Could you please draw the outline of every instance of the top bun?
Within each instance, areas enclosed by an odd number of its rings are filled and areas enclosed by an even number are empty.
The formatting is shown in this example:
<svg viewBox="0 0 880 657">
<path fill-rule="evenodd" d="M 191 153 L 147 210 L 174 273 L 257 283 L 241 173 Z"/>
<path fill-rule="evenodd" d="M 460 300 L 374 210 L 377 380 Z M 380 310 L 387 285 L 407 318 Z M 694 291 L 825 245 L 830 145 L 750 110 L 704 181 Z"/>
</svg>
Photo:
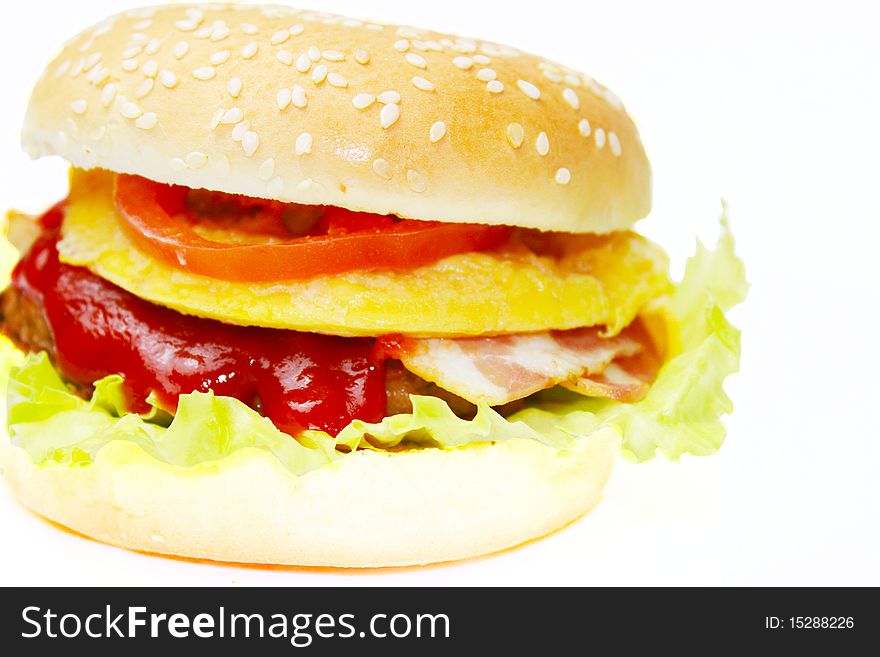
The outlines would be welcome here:
<svg viewBox="0 0 880 657">
<path fill-rule="evenodd" d="M 33 157 L 58 154 L 76 166 L 132 173 L 163 182 L 299 203 L 326 204 L 418 219 L 510 225 L 573 232 L 602 232 L 627 228 L 650 211 L 652 175 L 636 128 L 616 96 L 584 74 L 509 47 L 410 27 L 392 26 L 275 6 L 176 5 L 130 11 L 110 18 L 72 39 L 43 74 L 32 95 L 23 130 L 23 146 Z"/>
</svg>

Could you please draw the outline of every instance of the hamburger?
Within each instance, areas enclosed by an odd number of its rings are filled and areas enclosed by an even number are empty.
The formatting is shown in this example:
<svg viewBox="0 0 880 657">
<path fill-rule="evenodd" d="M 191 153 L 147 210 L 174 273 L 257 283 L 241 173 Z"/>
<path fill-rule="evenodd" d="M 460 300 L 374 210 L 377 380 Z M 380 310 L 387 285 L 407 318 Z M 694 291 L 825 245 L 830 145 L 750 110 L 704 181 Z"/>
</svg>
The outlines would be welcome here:
<svg viewBox="0 0 880 657">
<path fill-rule="evenodd" d="M 2 459 L 5 476 L 18 500 L 39 514 L 94 539 L 136 550 L 229 562 L 357 567 L 422 564 L 487 554 L 548 534 L 595 506 L 618 453 L 634 460 L 716 452 L 725 434 L 720 418 L 732 408 L 721 384 L 739 365 L 739 333 L 722 314 L 745 296 L 745 280 L 725 224 L 717 249 L 699 247 L 680 284 L 671 283 L 665 251 L 632 229 L 651 208 L 651 172 L 637 129 L 616 95 L 592 78 L 555 62 L 482 40 L 274 6 L 194 5 L 140 9 L 109 18 L 70 40 L 36 83 L 23 125 L 23 146 L 34 157 L 57 155 L 71 163 L 69 195 L 37 218 L 9 213 L 6 231 L 0 370 L 7 400 Z"/>
</svg>

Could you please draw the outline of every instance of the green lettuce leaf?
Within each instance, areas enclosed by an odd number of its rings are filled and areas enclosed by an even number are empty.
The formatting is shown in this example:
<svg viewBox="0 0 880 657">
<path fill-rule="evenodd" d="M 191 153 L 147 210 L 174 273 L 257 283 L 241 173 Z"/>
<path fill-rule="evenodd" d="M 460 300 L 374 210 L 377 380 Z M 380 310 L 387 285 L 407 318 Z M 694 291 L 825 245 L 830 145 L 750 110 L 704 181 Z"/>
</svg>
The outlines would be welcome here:
<svg viewBox="0 0 880 657">
<path fill-rule="evenodd" d="M 109 376 L 97 382 L 91 400 L 85 400 L 71 393 L 43 353 L 23 357 L 7 339 L 0 340 L 0 388 L 7 387 L 7 421 L 12 442 L 27 451 L 35 464 L 73 466 L 90 464 L 103 446 L 116 439 L 134 442 L 156 458 L 175 465 L 186 466 L 215 461 L 247 446 L 272 452 L 292 473 L 301 474 L 328 464 L 359 448 L 379 450 L 426 447 L 454 448 L 469 444 L 516 439 L 532 439 L 557 450 L 566 450 L 577 439 L 608 423 L 622 435 L 624 455 L 635 460 L 649 459 L 659 450 L 672 460 L 685 453 L 700 455 L 717 452 L 726 434 L 720 417 L 733 409 L 723 389 L 723 380 L 739 368 L 739 331 L 725 319 L 723 312 L 744 299 L 747 289 L 743 264 L 734 253 L 734 241 L 724 220 L 723 232 L 715 251 L 698 244 L 696 255 L 689 260 L 684 277 L 671 297 L 669 307 L 680 332 L 680 351 L 664 365 L 645 399 L 633 404 L 584 398 L 560 389 L 541 394 L 529 407 L 507 418 L 482 405 L 472 420 L 459 419 L 441 399 L 413 396 L 413 413 L 393 416 L 373 424 L 355 420 L 335 437 L 319 431 L 307 431 L 296 440 L 278 430 L 273 424 L 238 400 L 202 392 L 182 395 L 174 418 L 155 407 L 144 416 L 126 412 L 120 376 Z"/>
</svg>

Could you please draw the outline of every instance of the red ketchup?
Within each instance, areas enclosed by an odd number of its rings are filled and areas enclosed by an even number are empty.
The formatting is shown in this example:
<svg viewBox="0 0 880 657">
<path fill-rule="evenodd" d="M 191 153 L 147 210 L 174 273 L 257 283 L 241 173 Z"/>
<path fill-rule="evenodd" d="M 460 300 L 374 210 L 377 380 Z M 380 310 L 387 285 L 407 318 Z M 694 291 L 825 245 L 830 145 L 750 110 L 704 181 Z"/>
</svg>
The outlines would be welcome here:
<svg viewBox="0 0 880 657">
<path fill-rule="evenodd" d="M 235 398 L 258 409 L 281 430 L 294 436 L 304 429 L 320 429 L 334 435 L 355 418 L 374 423 L 384 418 L 386 407 L 384 360 L 373 352 L 373 338 L 346 338 L 275 329 L 235 326 L 182 314 L 141 299 L 82 268 L 60 263 L 56 246 L 58 235 L 53 209 L 42 221 L 46 229 L 15 269 L 11 285 L 40 306 L 55 339 L 57 365 L 67 379 L 85 386 L 109 374 L 123 375 L 132 412 L 148 411 L 147 396 L 153 390 L 161 407 L 174 413 L 179 395 L 201 390 Z"/>
</svg>

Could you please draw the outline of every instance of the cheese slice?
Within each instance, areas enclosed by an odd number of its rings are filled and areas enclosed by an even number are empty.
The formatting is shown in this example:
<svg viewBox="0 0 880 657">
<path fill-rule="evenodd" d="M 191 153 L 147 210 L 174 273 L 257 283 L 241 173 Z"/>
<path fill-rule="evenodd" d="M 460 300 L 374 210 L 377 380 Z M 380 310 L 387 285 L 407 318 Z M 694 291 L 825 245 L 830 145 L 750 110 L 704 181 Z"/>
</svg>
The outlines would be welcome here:
<svg viewBox="0 0 880 657">
<path fill-rule="evenodd" d="M 71 194 L 59 244 L 61 261 L 85 267 L 137 296 L 185 313 L 242 325 L 253 325 L 349 336 L 372 336 L 395 333 L 426 337 L 506 334 L 602 325 L 612 335 L 630 323 L 645 304 L 669 290 L 666 255 L 661 248 L 633 232 L 597 236 L 555 235 L 554 240 L 564 242 L 563 253 L 538 255 L 523 242 L 502 252 L 463 253 L 405 272 L 362 271 L 307 280 L 260 284 L 219 280 L 192 274 L 151 258 L 134 247 L 122 229 L 114 209 L 110 172 L 74 170 L 71 176 Z"/>
</svg>

